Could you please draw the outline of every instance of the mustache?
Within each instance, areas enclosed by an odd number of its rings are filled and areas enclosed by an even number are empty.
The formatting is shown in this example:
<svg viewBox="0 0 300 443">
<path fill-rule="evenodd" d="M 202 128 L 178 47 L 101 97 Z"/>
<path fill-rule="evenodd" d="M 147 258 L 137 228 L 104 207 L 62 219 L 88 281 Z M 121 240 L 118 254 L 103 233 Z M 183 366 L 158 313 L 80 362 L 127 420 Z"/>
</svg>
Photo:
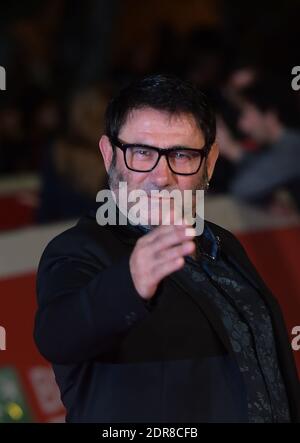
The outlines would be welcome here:
<svg viewBox="0 0 300 443">
<path fill-rule="evenodd" d="M 184 191 L 178 188 L 174 187 L 170 187 L 166 186 L 167 187 L 161 186 L 159 186 L 155 184 L 149 183 L 150 184 L 145 184 L 141 187 L 139 188 L 145 191 L 148 197 L 151 197 L 151 192 L 154 191 L 158 191 L 159 193 L 163 191 L 166 191 L 171 194 L 173 191 L 178 192 L 178 191 L 182 193 L 183 196 L 184 192 Z M 186 190 L 191 190 L 193 196 L 196 196 L 196 191 L 203 188 L 198 186 Z M 163 194 L 162 197 L 163 199 Z"/>
<path fill-rule="evenodd" d="M 108 182 L 111 188 L 117 188 L 120 181 L 127 182 L 128 188 L 130 190 L 130 182 L 127 181 L 126 175 L 115 167 L 111 167 L 108 173 Z M 183 195 L 183 190 L 181 190 L 177 187 L 171 186 L 173 187 L 167 186 L 160 186 L 150 181 L 143 184 L 138 188 L 145 191 L 148 197 L 151 197 L 151 191 L 159 191 L 157 192 L 166 191 L 170 193 L 173 191 L 180 191 Z M 196 191 L 205 189 L 206 184 L 207 180 L 207 171 L 205 170 L 203 175 L 199 179 L 198 183 L 190 189 L 186 189 L 192 191 L 192 195 L 196 197 Z"/>
</svg>

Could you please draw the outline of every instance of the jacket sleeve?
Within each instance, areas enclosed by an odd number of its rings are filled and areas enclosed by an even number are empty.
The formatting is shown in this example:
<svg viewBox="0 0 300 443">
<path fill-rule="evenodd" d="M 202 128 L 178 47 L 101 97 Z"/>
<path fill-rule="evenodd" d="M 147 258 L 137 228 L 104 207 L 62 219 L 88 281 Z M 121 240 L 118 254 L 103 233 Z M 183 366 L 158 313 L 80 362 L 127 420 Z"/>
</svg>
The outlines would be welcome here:
<svg viewBox="0 0 300 443">
<path fill-rule="evenodd" d="M 134 286 L 129 267 L 129 256 L 125 256 L 120 260 L 112 265 L 101 270 L 85 258 L 53 254 L 53 248 L 47 247 L 44 253 L 39 266 L 37 278 L 38 308 L 35 319 L 34 338 L 40 352 L 50 362 L 58 364 L 68 364 L 82 362 L 93 358 L 103 353 L 111 351 L 129 331 L 134 324 L 150 314 L 150 304 L 141 298 Z"/>
</svg>

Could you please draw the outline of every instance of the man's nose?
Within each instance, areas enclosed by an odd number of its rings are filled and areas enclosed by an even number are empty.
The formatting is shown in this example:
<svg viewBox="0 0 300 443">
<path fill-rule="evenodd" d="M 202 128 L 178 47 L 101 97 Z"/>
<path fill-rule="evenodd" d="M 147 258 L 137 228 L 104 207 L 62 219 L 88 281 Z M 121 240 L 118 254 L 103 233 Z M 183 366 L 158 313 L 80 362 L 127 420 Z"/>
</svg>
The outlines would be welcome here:
<svg viewBox="0 0 300 443">
<path fill-rule="evenodd" d="M 173 174 L 168 165 L 167 159 L 165 155 L 161 156 L 158 163 L 154 169 L 151 174 L 152 178 L 155 182 L 157 184 L 161 186 L 165 186 L 172 183 L 174 180 Z"/>
</svg>

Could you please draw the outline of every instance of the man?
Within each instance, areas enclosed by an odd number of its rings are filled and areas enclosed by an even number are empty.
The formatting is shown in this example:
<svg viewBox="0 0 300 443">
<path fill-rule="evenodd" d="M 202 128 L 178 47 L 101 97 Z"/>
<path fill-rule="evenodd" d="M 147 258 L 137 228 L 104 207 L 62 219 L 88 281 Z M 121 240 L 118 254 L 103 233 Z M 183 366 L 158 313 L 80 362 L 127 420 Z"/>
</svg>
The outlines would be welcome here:
<svg viewBox="0 0 300 443">
<path fill-rule="evenodd" d="M 241 131 L 252 138 L 257 144 L 259 149 L 252 153 L 248 153 L 241 148 L 237 142 L 227 139 L 228 147 L 221 152 L 235 163 L 237 167 L 235 176 L 228 190 L 239 199 L 257 203 L 271 203 L 276 192 L 283 189 L 289 192 L 296 206 L 300 209 L 300 154 L 299 107 L 296 94 L 291 88 L 289 82 L 283 83 L 277 80 L 262 79 L 243 89 L 240 93 L 240 116 L 238 124 Z"/>
<path fill-rule="evenodd" d="M 42 354 L 52 363 L 69 422 L 283 422 L 298 421 L 300 416 L 299 385 L 290 345 L 279 306 L 260 278 L 241 245 L 231 233 L 212 223 L 205 221 L 203 235 L 187 237 L 186 224 L 135 226 L 131 223 L 100 226 L 93 213 L 81 219 L 77 225 L 55 238 L 47 247 L 40 262 L 37 281 L 38 305 L 35 328 L 35 340 Z M 126 182 L 129 190 L 141 189 L 148 193 L 153 190 L 189 190 L 206 189 L 218 157 L 218 148 L 215 142 L 215 117 L 204 96 L 190 85 L 176 78 L 159 76 L 147 77 L 125 88 L 109 104 L 106 116 L 106 134 L 102 136 L 99 145 L 109 177 L 110 188 L 115 191 L 120 181 Z"/>
</svg>

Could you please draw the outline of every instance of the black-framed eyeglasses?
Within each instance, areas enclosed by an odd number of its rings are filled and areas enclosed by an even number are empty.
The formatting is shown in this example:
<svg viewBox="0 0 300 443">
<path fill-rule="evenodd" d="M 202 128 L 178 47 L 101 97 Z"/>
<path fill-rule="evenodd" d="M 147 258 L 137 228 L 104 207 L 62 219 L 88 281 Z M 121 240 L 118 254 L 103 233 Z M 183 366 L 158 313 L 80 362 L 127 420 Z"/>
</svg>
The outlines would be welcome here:
<svg viewBox="0 0 300 443">
<path fill-rule="evenodd" d="M 178 146 L 170 148 L 162 148 L 151 146 L 144 144 L 134 144 L 124 143 L 116 138 L 110 138 L 111 144 L 119 148 L 123 151 L 125 164 L 128 169 L 137 172 L 151 172 L 157 165 L 161 156 L 165 155 L 170 169 L 174 174 L 183 175 L 192 175 L 198 172 L 202 164 L 204 158 L 208 155 L 210 148 L 206 145 L 200 149 L 196 149 Z"/>
</svg>

